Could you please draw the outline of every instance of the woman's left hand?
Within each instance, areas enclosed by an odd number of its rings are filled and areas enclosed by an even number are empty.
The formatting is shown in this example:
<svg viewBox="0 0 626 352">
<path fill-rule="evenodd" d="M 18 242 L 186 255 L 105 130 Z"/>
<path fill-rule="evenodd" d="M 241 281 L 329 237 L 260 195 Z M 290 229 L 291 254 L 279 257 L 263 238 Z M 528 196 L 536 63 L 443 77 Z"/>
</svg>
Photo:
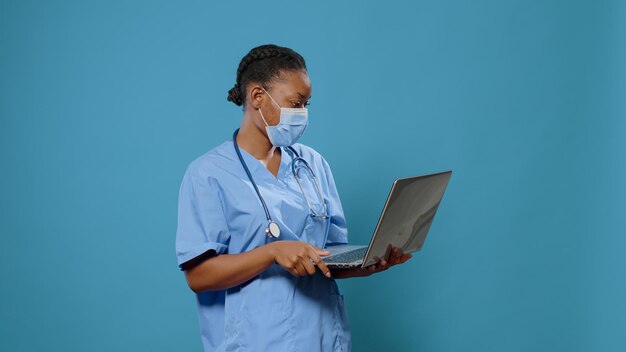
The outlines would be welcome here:
<svg viewBox="0 0 626 352">
<path fill-rule="evenodd" d="M 412 254 L 404 254 L 402 248 L 398 247 L 393 247 L 389 256 L 388 260 L 381 259 L 377 257 L 373 258 L 377 263 L 366 267 L 362 269 L 371 272 L 369 273 L 374 273 L 386 270 L 392 266 L 403 263 L 407 261 L 412 258 Z"/>
<path fill-rule="evenodd" d="M 332 277 L 337 278 L 359 277 L 371 275 L 378 272 L 384 271 L 395 265 L 404 263 L 412 258 L 412 254 L 404 254 L 401 248 L 397 247 L 393 247 L 389 256 L 388 260 L 381 259 L 376 257 L 375 259 L 377 263 L 364 268 L 350 269 L 331 269 Z"/>
</svg>

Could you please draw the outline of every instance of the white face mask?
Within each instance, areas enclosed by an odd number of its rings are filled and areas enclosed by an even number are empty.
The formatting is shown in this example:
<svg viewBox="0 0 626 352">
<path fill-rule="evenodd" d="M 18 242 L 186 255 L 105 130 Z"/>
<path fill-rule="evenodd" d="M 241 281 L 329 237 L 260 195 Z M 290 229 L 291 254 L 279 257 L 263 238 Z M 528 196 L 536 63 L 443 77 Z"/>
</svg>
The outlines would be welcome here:
<svg viewBox="0 0 626 352">
<path fill-rule="evenodd" d="M 280 120 L 278 124 L 274 126 L 268 125 L 260 109 L 259 111 L 263 120 L 266 125 L 266 130 L 271 143 L 277 147 L 284 147 L 293 145 L 303 134 L 308 124 L 308 108 L 285 108 L 280 106 L 263 87 L 261 87 L 270 98 L 280 109 Z"/>
</svg>

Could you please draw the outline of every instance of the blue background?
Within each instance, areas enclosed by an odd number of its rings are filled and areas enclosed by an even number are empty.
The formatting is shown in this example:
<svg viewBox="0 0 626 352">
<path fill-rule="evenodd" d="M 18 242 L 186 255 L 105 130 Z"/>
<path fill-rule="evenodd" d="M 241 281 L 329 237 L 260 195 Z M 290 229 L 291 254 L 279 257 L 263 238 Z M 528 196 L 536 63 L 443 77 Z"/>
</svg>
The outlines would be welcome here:
<svg viewBox="0 0 626 352">
<path fill-rule="evenodd" d="M 354 350 L 453 351 L 626 351 L 625 209 L 626 55 L 626 4 L 621 1 L 474 1 L 296 2 L 120 1 L 0 2 L 1 262 L 0 351 L 196 351 L 201 349 L 194 297 L 177 267 L 174 249 L 178 188 L 188 162 L 230 137 L 242 117 L 240 108 L 225 100 L 240 60 L 252 47 L 270 42 L 294 48 L 306 58 L 313 85 L 310 126 L 302 141 L 320 151 L 331 164 L 346 213 L 352 243 L 363 244 L 370 238 L 393 178 L 451 169 L 455 172 L 425 245 L 407 264 L 368 278 L 341 281 L 352 327 Z"/>
</svg>

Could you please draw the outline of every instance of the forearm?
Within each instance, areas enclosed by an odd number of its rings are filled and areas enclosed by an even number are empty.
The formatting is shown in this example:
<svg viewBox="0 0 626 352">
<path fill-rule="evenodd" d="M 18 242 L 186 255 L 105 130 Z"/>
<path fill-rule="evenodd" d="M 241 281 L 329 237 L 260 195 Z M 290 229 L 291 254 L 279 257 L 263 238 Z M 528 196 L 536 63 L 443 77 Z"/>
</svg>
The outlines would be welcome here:
<svg viewBox="0 0 626 352">
<path fill-rule="evenodd" d="M 247 281 L 261 273 L 274 263 L 274 257 L 272 253 L 272 249 L 270 245 L 263 245 L 245 253 L 235 254 L 224 254 L 218 255 L 206 260 L 195 267 L 185 272 L 188 283 L 190 287 L 194 292 L 198 293 L 209 290 L 221 290 L 236 286 Z"/>
</svg>

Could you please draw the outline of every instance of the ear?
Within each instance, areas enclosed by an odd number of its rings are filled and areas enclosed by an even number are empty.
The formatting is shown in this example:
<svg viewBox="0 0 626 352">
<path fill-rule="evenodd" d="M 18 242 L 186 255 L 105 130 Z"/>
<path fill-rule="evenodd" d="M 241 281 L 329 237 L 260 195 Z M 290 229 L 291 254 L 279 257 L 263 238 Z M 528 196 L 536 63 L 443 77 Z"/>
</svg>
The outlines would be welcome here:
<svg viewBox="0 0 626 352">
<path fill-rule="evenodd" d="M 251 84 L 248 96 L 250 100 L 250 105 L 252 109 L 257 110 L 261 107 L 261 103 L 263 99 L 264 93 L 260 85 L 256 84 Z"/>
</svg>

